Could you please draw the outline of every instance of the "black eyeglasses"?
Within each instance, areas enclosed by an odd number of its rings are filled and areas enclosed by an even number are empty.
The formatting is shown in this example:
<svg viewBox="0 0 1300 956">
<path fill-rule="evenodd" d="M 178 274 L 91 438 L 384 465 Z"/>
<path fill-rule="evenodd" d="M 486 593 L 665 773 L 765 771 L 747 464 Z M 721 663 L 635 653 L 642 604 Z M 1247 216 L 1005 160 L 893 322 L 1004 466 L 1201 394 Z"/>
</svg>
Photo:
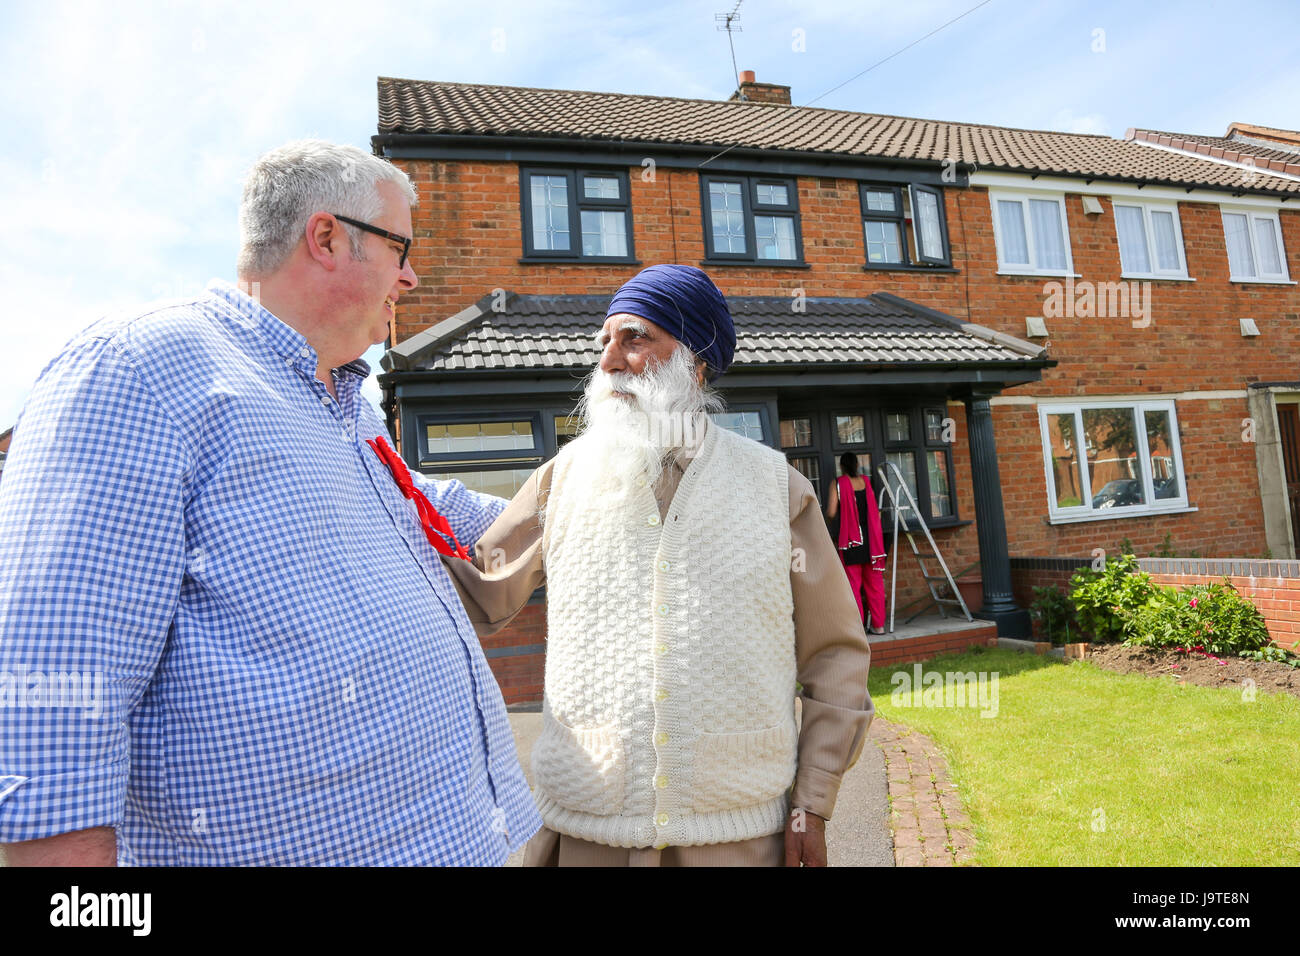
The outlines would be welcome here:
<svg viewBox="0 0 1300 956">
<path fill-rule="evenodd" d="M 332 214 L 337 219 L 362 230 L 402 244 L 403 248 L 399 263 L 399 268 L 404 268 L 406 264 L 412 242 L 412 238 L 405 237 L 352 218 L 337 214 Z"/>
</svg>

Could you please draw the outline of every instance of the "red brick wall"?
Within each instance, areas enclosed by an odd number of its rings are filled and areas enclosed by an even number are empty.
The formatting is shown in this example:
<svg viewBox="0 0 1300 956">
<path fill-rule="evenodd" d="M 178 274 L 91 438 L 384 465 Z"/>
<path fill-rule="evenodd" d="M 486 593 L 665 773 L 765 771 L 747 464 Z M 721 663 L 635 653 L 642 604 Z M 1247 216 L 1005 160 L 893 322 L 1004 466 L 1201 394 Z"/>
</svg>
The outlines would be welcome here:
<svg viewBox="0 0 1300 956">
<path fill-rule="evenodd" d="M 501 689 L 507 705 L 539 701 L 542 696 L 544 676 L 544 651 L 538 650 L 545 643 L 547 628 L 545 604 L 528 604 L 509 626 L 496 634 L 481 639 L 488 662 Z M 527 653 L 516 653 L 526 648 Z"/>
</svg>

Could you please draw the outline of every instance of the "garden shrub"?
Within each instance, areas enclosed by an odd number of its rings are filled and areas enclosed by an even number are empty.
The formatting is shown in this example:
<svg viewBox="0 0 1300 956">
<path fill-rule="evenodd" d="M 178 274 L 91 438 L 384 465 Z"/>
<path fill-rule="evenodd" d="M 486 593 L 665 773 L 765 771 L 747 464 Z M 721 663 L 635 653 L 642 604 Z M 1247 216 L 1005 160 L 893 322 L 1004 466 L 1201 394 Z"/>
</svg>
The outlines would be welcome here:
<svg viewBox="0 0 1300 956">
<path fill-rule="evenodd" d="M 1039 634 L 1054 644 L 1068 643 L 1073 639 L 1078 639 L 1078 624 L 1076 618 L 1076 608 L 1066 593 L 1056 586 L 1033 588 L 1034 600 L 1030 606 L 1031 617 L 1039 624 Z"/>
<path fill-rule="evenodd" d="M 1092 640 L 1101 643 L 1121 642 L 1129 636 L 1128 624 L 1136 610 L 1148 603 L 1159 590 L 1151 581 L 1149 575 L 1139 569 L 1133 554 L 1123 554 L 1106 562 L 1100 570 L 1085 568 L 1075 573 L 1070 580 L 1070 598 L 1076 609 L 1078 627 L 1091 636 Z"/>
</svg>

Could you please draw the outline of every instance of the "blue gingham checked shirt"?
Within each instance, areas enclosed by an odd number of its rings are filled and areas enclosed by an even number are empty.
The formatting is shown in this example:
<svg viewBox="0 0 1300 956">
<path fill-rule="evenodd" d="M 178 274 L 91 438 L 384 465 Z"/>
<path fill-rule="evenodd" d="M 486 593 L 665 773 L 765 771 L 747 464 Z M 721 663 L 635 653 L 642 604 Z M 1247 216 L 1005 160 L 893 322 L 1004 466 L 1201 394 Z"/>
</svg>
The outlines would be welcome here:
<svg viewBox="0 0 1300 956">
<path fill-rule="evenodd" d="M 102 320 L 73 341 L 43 374 L 20 417 L 0 488 L 0 843 L 116 824 L 122 864 L 500 864 L 541 825 L 522 772 L 500 692 L 438 554 L 427 541 L 414 511 L 365 440 L 386 433 L 377 412 L 358 393 L 369 367 L 357 360 L 336 372 L 337 404 L 315 378 L 316 355 L 304 338 L 229 284 L 214 282 L 204 296 L 139 315 Z M 503 500 L 415 476 L 467 548 L 503 509 Z"/>
</svg>

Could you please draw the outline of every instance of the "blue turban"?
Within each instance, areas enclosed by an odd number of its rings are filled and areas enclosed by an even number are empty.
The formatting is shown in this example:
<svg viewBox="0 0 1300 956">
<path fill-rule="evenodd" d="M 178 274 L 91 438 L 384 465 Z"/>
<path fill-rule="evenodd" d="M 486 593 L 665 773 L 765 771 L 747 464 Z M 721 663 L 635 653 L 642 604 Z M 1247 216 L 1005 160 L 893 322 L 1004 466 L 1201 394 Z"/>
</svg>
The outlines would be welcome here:
<svg viewBox="0 0 1300 956">
<path fill-rule="evenodd" d="M 681 341 L 709 367 L 707 377 L 711 380 L 724 373 L 733 360 L 736 341 L 733 321 L 723 295 L 706 273 L 687 264 L 651 265 L 625 283 L 615 294 L 605 317 L 622 313 L 636 315 L 654 323 Z"/>
</svg>

